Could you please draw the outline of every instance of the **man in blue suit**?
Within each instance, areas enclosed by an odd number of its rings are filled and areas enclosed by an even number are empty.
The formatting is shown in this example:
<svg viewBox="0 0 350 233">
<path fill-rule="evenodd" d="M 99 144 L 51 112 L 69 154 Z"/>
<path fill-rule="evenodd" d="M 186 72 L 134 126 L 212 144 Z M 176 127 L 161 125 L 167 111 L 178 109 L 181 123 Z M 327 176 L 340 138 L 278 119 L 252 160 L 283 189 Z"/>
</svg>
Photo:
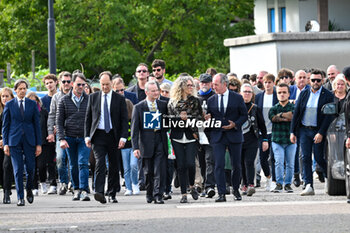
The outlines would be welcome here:
<svg viewBox="0 0 350 233">
<path fill-rule="evenodd" d="M 140 101 L 137 99 L 137 95 L 135 93 L 126 91 L 125 89 L 125 85 L 124 80 L 120 77 L 116 77 L 116 75 L 114 75 L 113 78 L 113 90 L 117 93 L 123 96 L 131 101 L 133 105 L 135 105 Z"/>
<path fill-rule="evenodd" d="M 32 192 L 35 167 L 35 156 L 41 155 L 41 134 L 39 122 L 39 111 L 36 102 L 24 97 L 28 88 L 28 84 L 25 80 L 21 79 L 15 82 L 14 89 L 17 94 L 17 97 L 8 102 L 4 108 L 3 117 L 3 136 L 4 152 L 7 156 L 11 156 L 16 186 L 18 202 L 18 206 L 25 206 L 24 195 L 23 178 L 24 164 L 26 167 L 27 177 L 26 191 L 27 189 L 27 200 L 29 203 L 33 203 L 34 197 Z"/>
<path fill-rule="evenodd" d="M 248 114 L 242 96 L 233 92 L 228 90 L 228 79 L 225 74 L 219 73 L 214 76 L 213 81 L 213 89 L 217 93 L 208 99 L 208 115 L 206 115 L 206 119 L 211 118 L 211 117 L 222 122 L 221 128 L 213 128 L 210 135 L 211 136 L 210 140 L 213 150 L 215 165 L 215 178 L 217 185 L 219 196 L 215 201 L 218 202 L 225 202 L 226 184 L 224 167 L 225 169 L 225 157 L 226 147 L 229 150 L 232 168 L 231 178 L 235 200 L 241 200 L 241 196 L 239 192 L 239 187 L 241 172 L 241 149 L 243 140 L 243 136 L 241 128 L 242 124 L 247 120 Z"/>
<path fill-rule="evenodd" d="M 324 157 L 324 144 L 328 128 L 332 120 L 332 116 L 322 114 L 321 110 L 324 105 L 333 101 L 334 97 L 332 93 L 322 86 L 323 74 L 320 70 L 313 70 L 311 76 L 311 89 L 309 89 L 302 91 L 296 103 L 292 121 L 290 139 L 292 143 L 296 143 L 296 135 L 299 135 L 298 140 L 300 140 L 300 144 L 302 151 L 303 170 L 306 187 L 301 193 L 302 196 L 310 195 L 314 195 L 312 169 L 312 152 L 314 153 L 314 157 L 319 166 L 323 169 L 324 176 L 327 177 L 327 163 Z"/>
</svg>

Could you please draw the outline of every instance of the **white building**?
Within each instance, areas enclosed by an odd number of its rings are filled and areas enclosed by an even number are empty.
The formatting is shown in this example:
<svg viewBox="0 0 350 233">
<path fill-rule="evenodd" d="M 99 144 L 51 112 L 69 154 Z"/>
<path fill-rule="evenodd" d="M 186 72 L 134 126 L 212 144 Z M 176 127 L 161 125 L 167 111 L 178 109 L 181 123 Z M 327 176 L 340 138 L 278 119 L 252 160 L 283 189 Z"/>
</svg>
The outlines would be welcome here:
<svg viewBox="0 0 350 233">
<path fill-rule="evenodd" d="M 256 35 L 237 38 L 226 39 L 223 44 L 230 49 L 230 71 L 237 73 L 239 78 L 244 74 L 250 74 L 257 73 L 261 70 L 265 70 L 276 75 L 279 69 L 284 68 L 289 68 L 295 71 L 307 68 L 319 68 L 325 70 L 331 64 L 335 64 L 341 70 L 346 66 L 350 65 L 350 17 L 346 15 L 350 9 L 350 0 L 316 0 L 255 0 L 254 17 L 255 30 Z M 308 20 L 316 20 L 320 22 L 322 28 L 328 30 L 328 21 L 332 22 L 333 27 L 343 30 L 338 32 L 305 32 L 305 26 Z M 322 4 L 326 4 L 324 8 Z"/>
</svg>

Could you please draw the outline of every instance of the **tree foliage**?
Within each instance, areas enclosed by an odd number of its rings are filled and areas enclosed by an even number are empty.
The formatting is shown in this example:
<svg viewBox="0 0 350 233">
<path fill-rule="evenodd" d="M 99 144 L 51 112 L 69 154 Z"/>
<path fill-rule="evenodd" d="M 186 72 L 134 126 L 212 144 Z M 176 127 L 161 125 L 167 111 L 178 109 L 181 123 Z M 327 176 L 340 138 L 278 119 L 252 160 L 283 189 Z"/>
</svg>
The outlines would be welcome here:
<svg viewBox="0 0 350 233">
<path fill-rule="evenodd" d="M 88 77 L 97 76 L 100 71 L 107 70 L 118 73 L 127 78 L 133 74 L 138 63 L 143 62 L 150 64 L 156 57 L 165 60 L 167 64 L 167 72 L 172 73 L 204 71 L 209 67 L 215 67 L 227 72 L 229 66 L 228 59 L 228 48 L 223 47 L 223 39 L 253 34 L 254 30 L 253 22 L 249 18 L 253 10 L 253 0 L 164 0 L 160 1 L 152 0 L 106 0 L 102 1 L 90 0 L 55 0 L 55 6 L 57 67 L 61 70 L 70 70 L 81 69 L 81 64 Z M 48 67 L 47 48 L 47 1 L 41 0 L 16 0 L 14 1 L 1 1 L 0 8 L 3 13 L 0 17 L 0 65 L 4 66 L 6 62 L 10 62 L 16 69 L 24 73 L 30 70 L 30 51 L 35 49 L 37 64 Z"/>
</svg>

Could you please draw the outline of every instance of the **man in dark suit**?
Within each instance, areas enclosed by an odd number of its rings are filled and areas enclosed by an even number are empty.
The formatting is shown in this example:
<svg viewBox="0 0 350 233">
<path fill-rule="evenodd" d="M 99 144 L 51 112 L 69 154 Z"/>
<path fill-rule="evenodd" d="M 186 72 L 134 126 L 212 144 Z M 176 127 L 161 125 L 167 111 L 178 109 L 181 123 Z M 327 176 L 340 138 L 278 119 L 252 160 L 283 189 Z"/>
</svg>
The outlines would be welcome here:
<svg viewBox="0 0 350 233">
<path fill-rule="evenodd" d="M 142 164 L 146 180 L 146 198 L 148 203 L 152 203 L 153 199 L 155 204 L 164 204 L 163 197 L 165 179 L 164 175 L 165 169 L 165 163 L 168 153 L 168 145 L 166 131 L 161 125 L 158 129 L 144 127 L 146 121 L 144 112 L 150 112 L 155 119 L 161 119 L 160 115 L 163 115 L 167 113 L 167 105 L 165 102 L 158 100 L 159 94 L 159 87 L 154 80 L 146 83 L 145 87 L 146 99 L 135 105 L 133 112 L 131 124 L 132 144 L 135 158 L 142 158 Z"/>
<path fill-rule="evenodd" d="M 212 128 L 210 136 L 210 142 L 212 146 L 215 164 L 215 178 L 217 185 L 219 196 L 215 201 L 218 202 L 226 202 L 225 192 L 226 194 L 225 167 L 225 157 L 226 147 L 229 150 L 232 168 L 231 178 L 235 200 L 241 200 L 241 196 L 239 192 L 239 186 L 241 174 L 241 149 L 243 140 L 243 136 L 241 128 L 242 124 L 247 120 L 248 114 L 242 96 L 233 92 L 228 90 L 228 79 L 225 74 L 219 73 L 214 76 L 213 81 L 213 89 L 217 93 L 208 99 L 208 114 L 206 115 L 206 119 L 211 117 L 222 122 L 221 128 Z"/>
<path fill-rule="evenodd" d="M 264 91 L 261 93 L 257 94 L 255 99 L 255 103 L 262 111 L 267 131 L 267 139 L 259 138 L 259 146 L 260 144 L 259 152 L 260 164 L 267 179 L 266 184 L 266 191 L 270 191 L 275 188 L 272 181 L 276 181 L 275 174 L 275 168 L 274 164 L 275 164 L 273 152 L 271 148 L 272 123 L 268 116 L 269 111 L 271 107 L 278 103 L 277 94 L 274 87 L 275 77 L 273 74 L 266 73 L 261 81 L 263 81 Z M 262 140 L 267 140 L 269 144 L 269 149 L 263 152 L 262 145 Z M 260 182 L 261 177 L 259 167 L 257 170 L 257 183 Z M 271 171 L 268 160 L 270 156 L 271 164 Z"/>
<path fill-rule="evenodd" d="M 28 88 L 28 84 L 25 80 L 21 79 L 16 81 L 14 88 L 17 94 L 17 97 L 8 102 L 5 106 L 3 114 L 3 142 L 5 155 L 11 156 L 16 185 L 18 201 L 17 206 L 25 206 L 24 196 L 23 179 L 24 164 L 26 166 L 27 178 L 26 191 L 27 189 L 27 200 L 29 203 L 33 203 L 34 197 L 32 192 L 35 167 L 35 156 L 41 155 L 41 134 L 39 122 L 39 111 L 36 102 L 24 97 Z"/>
<path fill-rule="evenodd" d="M 109 166 L 108 181 L 108 189 L 109 201 L 113 203 L 117 203 L 116 194 L 119 181 L 119 174 L 118 159 L 120 156 L 120 150 L 124 147 L 128 134 L 128 118 L 126 105 L 124 97 L 115 93 L 112 89 L 112 74 L 108 71 L 100 73 L 99 78 L 102 91 L 91 94 L 89 98 L 85 121 L 85 142 L 87 146 L 92 148 L 96 161 L 95 193 L 94 197 L 96 201 L 103 203 L 107 203 L 104 194 L 106 167 L 106 155 L 108 155 Z"/>
<path fill-rule="evenodd" d="M 303 169 L 306 187 L 301 193 L 302 196 L 310 195 L 314 195 L 312 169 L 312 152 L 314 153 L 314 157 L 319 166 L 323 169 L 324 176 L 327 177 L 327 163 L 324 157 L 324 144 L 328 128 L 332 120 L 332 116 L 322 114 L 321 110 L 323 106 L 328 103 L 333 102 L 334 98 L 333 94 L 328 90 L 322 86 L 323 74 L 320 70 L 313 70 L 311 76 L 311 89 L 302 91 L 296 103 L 292 121 L 290 139 L 292 143 L 296 143 L 296 135 L 299 134 L 300 145 L 302 150 L 302 155 Z"/>
</svg>

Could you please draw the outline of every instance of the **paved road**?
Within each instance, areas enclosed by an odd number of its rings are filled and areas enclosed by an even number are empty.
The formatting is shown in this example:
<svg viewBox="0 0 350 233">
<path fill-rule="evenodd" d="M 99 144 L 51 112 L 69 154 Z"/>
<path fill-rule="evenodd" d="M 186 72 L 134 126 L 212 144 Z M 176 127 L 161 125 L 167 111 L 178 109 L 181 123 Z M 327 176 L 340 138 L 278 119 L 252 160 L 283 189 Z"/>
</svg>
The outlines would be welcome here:
<svg viewBox="0 0 350 233">
<path fill-rule="evenodd" d="M 65 196 L 51 195 L 40 195 L 35 198 L 35 202 L 31 205 L 27 203 L 25 207 L 17 207 L 14 201 L 16 195 L 12 195 L 13 204 L 9 205 L 0 204 L 0 232 L 350 232 L 350 205 L 346 203 L 345 196 L 330 197 L 324 193 L 322 184 L 315 180 L 316 196 L 300 197 L 301 188 L 295 188 L 295 193 L 273 193 L 265 192 L 263 188 L 259 188 L 254 196 L 250 197 L 243 196 L 242 202 L 233 201 L 233 195 L 227 196 L 227 203 L 215 203 L 213 199 L 201 198 L 196 201 L 189 198 L 189 204 L 179 204 L 180 194 L 177 188 L 173 195 L 173 199 L 169 200 L 163 205 L 147 204 L 145 200 L 145 192 L 140 195 L 124 197 L 121 193 L 117 197 L 120 203 L 116 204 L 107 203 L 103 205 L 93 200 L 89 202 L 73 202 L 70 194 Z M 2 200 L 3 194 L 1 190 L 0 195 Z"/>
</svg>

